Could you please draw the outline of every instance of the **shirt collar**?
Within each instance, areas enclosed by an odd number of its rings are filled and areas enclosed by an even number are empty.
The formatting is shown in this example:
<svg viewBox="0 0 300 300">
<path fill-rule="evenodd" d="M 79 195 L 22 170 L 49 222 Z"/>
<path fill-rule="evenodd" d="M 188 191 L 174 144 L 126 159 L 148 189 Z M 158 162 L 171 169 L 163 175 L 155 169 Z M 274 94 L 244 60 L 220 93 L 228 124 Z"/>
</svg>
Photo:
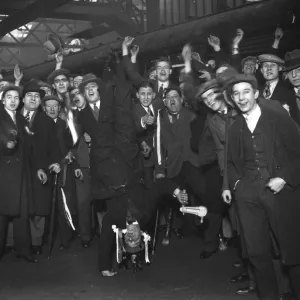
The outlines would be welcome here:
<svg viewBox="0 0 300 300">
<path fill-rule="evenodd" d="M 261 115 L 261 110 L 258 104 L 257 104 L 254 110 L 249 114 L 248 115 L 244 114 L 243 113 L 243 117 L 244 117 L 246 121 L 248 121 L 252 119 L 257 118 Z"/>
<path fill-rule="evenodd" d="M 94 109 L 94 105 L 96 105 L 99 110 L 100 108 L 100 100 L 99 100 L 95 103 L 89 103 L 90 107 L 93 109 Z"/>
<path fill-rule="evenodd" d="M 271 89 L 275 89 L 276 86 L 279 80 L 278 78 L 277 80 L 276 80 L 269 84 L 270 88 Z"/>
<path fill-rule="evenodd" d="M 164 89 L 168 87 L 169 83 L 169 81 L 165 82 L 162 82 L 158 81 L 158 87 L 160 90 L 161 85 Z"/>
<path fill-rule="evenodd" d="M 33 115 L 34 111 L 29 111 L 24 108 L 24 113 L 23 114 L 25 117 L 28 112 L 29 112 L 30 117 Z"/>
</svg>

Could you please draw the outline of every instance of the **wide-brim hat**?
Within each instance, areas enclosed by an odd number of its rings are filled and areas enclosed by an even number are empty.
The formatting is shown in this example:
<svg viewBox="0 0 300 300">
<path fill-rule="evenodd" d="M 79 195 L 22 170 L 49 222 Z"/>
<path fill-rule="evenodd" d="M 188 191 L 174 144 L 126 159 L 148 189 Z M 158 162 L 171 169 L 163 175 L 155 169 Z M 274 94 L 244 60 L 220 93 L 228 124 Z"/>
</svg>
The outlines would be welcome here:
<svg viewBox="0 0 300 300">
<path fill-rule="evenodd" d="M 45 103 L 46 102 L 50 100 L 56 100 L 60 105 L 63 104 L 63 100 L 58 97 L 54 95 L 50 95 L 43 97 L 42 101 L 44 105 Z"/>
<path fill-rule="evenodd" d="M 57 70 L 56 70 L 51 73 L 48 77 L 47 80 L 49 84 L 53 84 L 56 77 L 60 75 L 64 75 L 68 78 L 70 73 L 69 70 L 62 68 Z"/>
<path fill-rule="evenodd" d="M 37 80 L 31 80 L 25 85 L 23 89 L 23 93 L 22 97 L 25 97 L 26 93 L 32 92 L 36 92 L 40 94 L 40 98 L 43 98 L 45 95 L 45 91 L 41 89 L 41 87 L 39 85 Z"/>
<path fill-rule="evenodd" d="M 63 43 L 61 39 L 56 35 L 52 33 L 49 33 L 47 37 L 45 42 L 43 45 L 45 51 L 50 55 L 52 55 L 59 52 L 62 52 L 63 48 Z"/>
<path fill-rule="evenodd" d="M 79 88 L 80 93 L 84 94 L 84 89 L 85 87 L 88 83 L 95 82 L 99 87 L 100 90 L 102 88 L 104 84 L 102 80 L 94 75 L 95 74 L 90 73 L 83 76 L 83 79 L 78 88 Z"/>
<path fill-rule="evenodd" d="M 277 63 L 279 65 L 284 66 L 284 62 L 285 63 L 283 59 L 282 59 L 276 55 L 272 54 L 263 54 L 258 56 L 258 63 L 262 64 L 262 63 L 266 62 L 270 62 Z"/>
<path fill-rule="evenodd" d="M 225 87 L 227 91 L 231 91 L 232 87 L 236 84 L 243 82 L 250 83 L 256 90 L 258 86 L 257 80 L 255 76 L 250 74 L 243 74 L 237 73 L 227 80 Z"/>
<path fill-rule="evenodd" d="M 216 79 L 212 79 L 202 84 L 198 87 L 196 88 L 195 93 L 195 98 L 202 100 L 201 95 L 208 91 L 208 90 L 215 89 L 219 90 L 219 87 Z"/>
<path fill-rule="evenodd" d="M 287 52 L 285 55 L 285 66 L 284 71 L 287 72 L 297 68 L 300 67 L 300 49 L 296 49 L 290 52 Z"/>
<path fill-rule="evenodd" d="M 18 86 L 13 85 L 9 85 L 9 86 L 4 87 L 2 91 L 2 96 L 1 94 L 2 99 L 4 98 L 5 94 L 9 91 L 17 91 L 20 97 L 21 97 L 22 93 L 22 88 Z"/>
</svg>

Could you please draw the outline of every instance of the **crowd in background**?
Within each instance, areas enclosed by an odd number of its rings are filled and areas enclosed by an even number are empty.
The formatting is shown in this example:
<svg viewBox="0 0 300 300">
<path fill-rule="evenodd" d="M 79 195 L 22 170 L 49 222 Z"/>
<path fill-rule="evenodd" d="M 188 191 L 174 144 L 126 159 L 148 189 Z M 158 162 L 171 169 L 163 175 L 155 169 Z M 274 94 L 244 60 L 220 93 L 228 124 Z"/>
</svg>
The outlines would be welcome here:
<svg viewBox="0 0 300 300">
<path fill-rule="evenodd" d="M 268 52 L 257 56 L 241 57 L 239 47 L 244 35 L 243 30 L 238 29 L 229 54 L 224 52 L 219 37 L 210 35 L 207 42 L 214 52 L 205 63 L 189 44 L 184 46 L 182 52 L 183 67 L 178 73 L 168 57 L 160 57 L 146 73 L 141 76 L 138 62 L 139 48 L 131 37 L 125 37 L 122 46 L 122 55 L 114 53 L 110 80 L 102 79 L 93 74 L 72 74 L 63 67 L 63 54 L 56 54 L 56 68 L 45 80 L 34 78 L 21 86 L 23 74 L 17 65 L 14 71 L 15 83 L 0 78 L 1 103 L 0 112 L 0 258 L 13 248 L 18 257 L 32 263 L 36 262 L 52 232 L 49 228 L 53 205 L 53 190 L 58 186 L 55 212 L 61 251 L 69 249 L 75 236 L 66 215 L 65 199 L 83 247 L 88 249 L 95 234 L 99 236 L 98 266 L 103 276 L 115 276 L 117 272 L 111 268 L 116 244 L 112 225 L 126 230 L 125 241 L 127 252 L 134 253 L 142 250 L 142 232 L 147 231 L 152 237 L 155 230 L 155 213 L 158 206 L 165 222 L 162 245 L 169 245 L 171 234 L 183 239 L 182 226 L 184 220 L 179 211 L 180 205 L 205 206 L 208 211 L 202 226 L 195 219 L 195 226 L 200 226 L 203 242 L 199 250 L 201 259 L 208 259 L 221 248 L 234 243 L 239 250 L 239 260 L 236 264 L 242 271 L 230 279 L 231 283 L 244 282 L 248 285 L 237 290 L 238 295 L 257 293 L 260 300 L 300 299 L 300 244 L 299 203 L 300 139 L 299 135 L 300 115 L 300 49 L 289 52 L 282 58 L 277 50 L 284 32 L 278 27 L 275 32 L 275 39 Z M 179 74 L 176 82 L 170 82 L 171 72 Z"/>
</svg>

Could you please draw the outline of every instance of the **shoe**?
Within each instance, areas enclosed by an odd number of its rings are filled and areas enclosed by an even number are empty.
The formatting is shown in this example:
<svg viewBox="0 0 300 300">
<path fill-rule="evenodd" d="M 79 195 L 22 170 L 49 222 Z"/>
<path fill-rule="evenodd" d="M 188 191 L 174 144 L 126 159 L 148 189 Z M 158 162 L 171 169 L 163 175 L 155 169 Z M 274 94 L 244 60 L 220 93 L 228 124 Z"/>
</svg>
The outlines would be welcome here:
<svg viewBox="0 0 300 300">
<path fill-rule="evenodd" d="M 249 280 L 249 276 L 247 272 L 243 272 L 239 274 L 230 278 L 229 281 L 231 283 L 239 283 L 244 282 L 248 280 Z"/>
<path fill-rule="evenodd" d="M 249 295 L 256 292 L 256 288 L 249 286 L 242 288 L 236 290 L 236 294 L 241 295 Z"/>
<path fill-rule="evenodd" d="M 64 251 L 69 249 L 71 245 L 70 241 L 69 243 L 65 244 L 60 244 L 60 246 L 59 247 L 60 251 Z"/>
<path fill-rule="evenodd" d="M 181 229 L 173 229 L 173 233 L 180 239 L 183 239 L 184 237 L 182 232 Z"/>
<path fill-rule="evenodd" d="M 42 253 L 42 246 L 32 246 L 32 249 L 31 250 L 34 255 L 41 255 Z"/>
<path fill-rule="evenodd" d="M 29 255 L 30 256 L 20 255 L 15 256 L 19 259 L 21 259 L 29 263 L 37 263 L 38 261 L 33 257 Z"/>
<path fill-rule="evenodd" d="M 101 272 L 103 277 L 111 277 L 117 275 L 118 273 L 114 271 L 108 270 L 103 271 Z"/>
<path fill-rule="evenodd" d="M 291 292 L 286 292 L 288 293 L 284 293 L 280 294 L 279 300 L 294 300 L 294 298 Z"/>
<path fill-rule="evenodd" d="M 81 243 L 82 247 L 87 249 L 88 248 L 90 247 L 90 240 L 88 241 L 81 241 Z"/>
<path fill-rule="evenodd" d="M 200 254 L 200 259 L 207 259 L 213 255 L 215 252 L 216 254 L 216 250 L 214 251 L 202 251 Z"/>
<path fill-rule="evenodd" d="M 243 263 L 239 261 L 233 263 L 233 267 L 238 268 L 242 267 Z"/>
</svg>

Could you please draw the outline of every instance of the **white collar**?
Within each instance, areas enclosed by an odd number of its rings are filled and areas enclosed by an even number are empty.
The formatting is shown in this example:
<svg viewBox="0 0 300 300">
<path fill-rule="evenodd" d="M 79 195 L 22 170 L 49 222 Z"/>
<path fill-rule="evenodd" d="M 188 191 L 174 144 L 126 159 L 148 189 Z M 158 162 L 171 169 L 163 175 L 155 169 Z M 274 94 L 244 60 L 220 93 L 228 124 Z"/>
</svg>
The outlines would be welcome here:
<svg viewBox="0 0 300 300">
<path fill-rule="evenodd" d="M 298 88 L 294 87 L 294 90 L 296 94 L 299 94 L 300 92 L 300 87 Z"/>
<path fill-rule="evenodd" d="M 100 108 L 100 100 L 99 100 L 95 103 L 89 103 L 90 107 L 93 109 L 94 109 L 94 105 L 96 105 L 99 110 Z"/>
<path fill-rule="evenodd" d="M 247 115 L 248 114 L 243 114 L 243 118 L 244 117 L 246 121 L 248 121 L 261 115 L 261 110 L 258 104 L 256 104 L 256 106 L 254 110 L 253 109 L 251 113 Z"/>
<path fill-rule="evenodd" d="M 219 114 L 227 114 L 228 113 L 228 109 L 226 105 L 223 111 L 218 111 Z"/>
<path fill-rule="evenodd" d="M 163 82 L 158 81 L 158 87 L 160 90 L 161 85 L 163 88 L 167 88 L 169 85 L 169 81 Z"/>
<path fill-rule="evenodd" d="M 146 110 L 144 111 L 148 112 L 148 108 L 150 108 L 150 109 L 153 113 L 153 108 L 152 104 L 151 104 L 147 107 L 141 104 L 141 106 Z"/>
<path fill-rule="evenodd" d="M 24 115 L 25 117 L 28 112 L 29 112 L 29 116 L 32 117 L 32 116 L 35 111 L 29 111 L 24 108 L 23 116 Z"/>
</svg>

